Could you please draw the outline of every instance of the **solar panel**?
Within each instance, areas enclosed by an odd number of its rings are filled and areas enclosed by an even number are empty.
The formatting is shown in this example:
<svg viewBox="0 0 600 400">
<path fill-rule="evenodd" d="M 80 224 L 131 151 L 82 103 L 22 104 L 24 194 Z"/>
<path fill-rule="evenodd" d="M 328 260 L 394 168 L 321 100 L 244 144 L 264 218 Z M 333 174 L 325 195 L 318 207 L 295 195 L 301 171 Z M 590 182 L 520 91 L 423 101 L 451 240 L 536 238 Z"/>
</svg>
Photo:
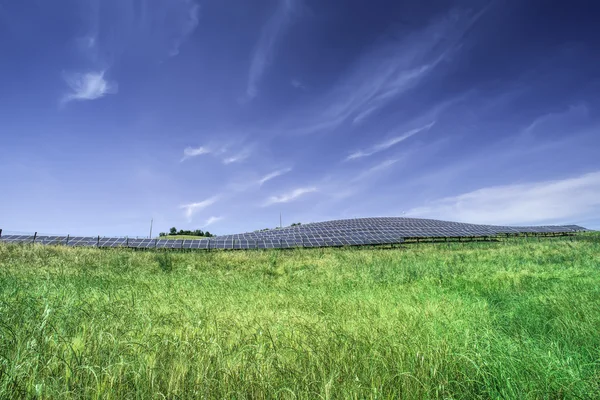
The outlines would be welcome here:
<svg viewBox="0 0 600 400">
<path fill-rule="evenodd" d="M 279 248 L 373 245 L 401 243 L 406 239 L 439 238 L 484 237 L 502 235 L 560 234 L 586 231 L 583 227 L 575 225 L 555 226 L 505 226 L 479 225 L 427 219 L 385 217 L 381 218 L 370 218 L 339 220 L 314 223 L 272 230 L 220 236 L 208 240 L 103 238 L 78 236 L 72 237 L 44 235 L 35 237 L 35 243 L 45 245 L 58 245 L 100 247 L 161 248 L 184 249 L 254 249 Z M 1 243 L 34 243 L 34 235 L 5 235 L 0 238 Z"/>
</svg>

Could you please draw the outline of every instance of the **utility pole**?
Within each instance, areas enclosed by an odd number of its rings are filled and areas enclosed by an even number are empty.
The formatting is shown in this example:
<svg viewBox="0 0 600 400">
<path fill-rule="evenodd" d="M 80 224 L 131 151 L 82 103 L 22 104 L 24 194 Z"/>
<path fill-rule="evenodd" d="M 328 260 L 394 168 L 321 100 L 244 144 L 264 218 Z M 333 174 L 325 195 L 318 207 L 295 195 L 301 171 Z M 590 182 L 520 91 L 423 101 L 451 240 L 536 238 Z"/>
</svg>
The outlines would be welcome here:
<svg viewBox="0 0 600 400">
<path fill-rule="evenodd" d="M 150 233 L 149 237 L 151 240 L 152 236 L 152 231 L 153 221 L 153 217 L 151 220 L 150 229 Z"/>
</svg>

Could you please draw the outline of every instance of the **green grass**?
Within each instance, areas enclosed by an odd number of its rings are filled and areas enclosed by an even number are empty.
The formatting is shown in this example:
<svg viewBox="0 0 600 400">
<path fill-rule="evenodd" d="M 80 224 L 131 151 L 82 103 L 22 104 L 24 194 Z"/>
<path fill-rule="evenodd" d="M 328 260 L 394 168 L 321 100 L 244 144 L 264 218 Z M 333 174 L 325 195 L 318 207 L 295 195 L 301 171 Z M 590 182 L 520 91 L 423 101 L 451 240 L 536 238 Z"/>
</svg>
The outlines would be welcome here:
<svg viewBox="0 0 600 400">
<path fill-rule="evenodd" d="M 600 391 L 600 236 L 590 235 L 578 240 L 519 241 L 500 243 L 415 245 L 392 250 L 335 249 L 169 253 L 150 251 L 77 249 L 59 247 L 0 245 L 0 398 L 251 398 L 352 398 L 463 399 L 480 398 L 547 399 L 597 398 Z"/>
</svg>

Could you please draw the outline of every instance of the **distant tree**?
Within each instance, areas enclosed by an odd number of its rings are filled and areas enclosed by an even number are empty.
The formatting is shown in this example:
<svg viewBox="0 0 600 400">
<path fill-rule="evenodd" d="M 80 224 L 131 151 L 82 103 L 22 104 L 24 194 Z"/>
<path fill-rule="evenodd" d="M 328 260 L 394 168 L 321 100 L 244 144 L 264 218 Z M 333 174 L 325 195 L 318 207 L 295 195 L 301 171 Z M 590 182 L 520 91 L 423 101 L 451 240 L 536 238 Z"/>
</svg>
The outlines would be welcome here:
<svg viewBox="0 0 600 400">
<path fill-rule="evenodd" d="M 199 229 L 193 230 L 186 230 L 180 229 L 179 231 L 174 227 L 172 227 L 167 235 L 167 233 L 160 232 L 159 236 L 168 236 L 166 235 L 175 236 L 182 236 L 180 235 L 187 236 L 210 237 L 214 236 L 207 231 L 205 232 Z"/>
<path fill-rule="evenodd" d="M 299 223 L 292 223 L 291 225 L 292 227 L 296 226 L 300 226 L 302 224 L 298 222 Z"/>
</svg>

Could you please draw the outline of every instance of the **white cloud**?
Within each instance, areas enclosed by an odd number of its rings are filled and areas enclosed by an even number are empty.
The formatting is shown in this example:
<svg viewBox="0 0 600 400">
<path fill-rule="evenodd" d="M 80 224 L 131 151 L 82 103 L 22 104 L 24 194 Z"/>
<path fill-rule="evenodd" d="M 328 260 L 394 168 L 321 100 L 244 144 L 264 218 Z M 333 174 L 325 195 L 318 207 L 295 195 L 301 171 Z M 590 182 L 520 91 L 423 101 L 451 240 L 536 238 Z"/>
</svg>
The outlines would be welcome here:
<svg viewBox="0 0 600 400">
<path fill-rule="evenodd" d="M 88 31 L 87 35 L 75 39 L 78 48 L 92 65 L 89 72 L 78 72 L 65 75 L 65 79 L 71 91 L 61 98 L 61 105 L 76 100 L 93 100 L 118 91 L 117 83 L 105 80 L 105 71 L 126 53 L 135 48 L 136 56 L 149 60 L 162 60 L 166 55 L 173 56 L 178 55 L 180 46 L 198 25 L 199 6 L 194 0 L 163 0 L 135 2 L 116 0 L 104 0 L 101 2 L 97 1 L 81 2 L 80 6 L 83 11 L 81 17 Z"/>
<path fill-rule="evenodd" d="M 383 142 L 377 144 L 367 149 L 359 150 L 349 155 L 346 159 L 346 161 L 360 158 L 370 156 L 376 153 L 386 150 L 395 145 L 409 138 L 414 135 L 423 131 L 428 130 L 435 124 L 435 121 L 424 126 L 417 128 L 413 129 L 398 136 L 389 139 Z"/>
<path fill-rule="evenodd" d="M 279 0 L 279 4 L 277 9 L 262 30 L 261 35 L 253 55 L 250 68 L 246 93 L 247 99 L 251 99 L 257 96 L 258 92 L 258 84 L 267 68 L 271 62 L 273 52 L 279 38 L 283 33 L 290 21 L 290 16 L 296 0 Z"/>
<path fill-rule="evenodd" d="M 105 79 L 105 71 L 100 71 L 98 72 L 76 73 L 65 74 L 64 78 L 71 90 L 71 92 L 66 94 L 62 100 L 63 104 L 76 100 L 92 100 L 100 98 L 108 94 L 113 94 L 118 92 L 118 86 L 116 82 L 110 82 Z"/>
<path fill-rule="evenodd" d="M 362 180 L 371 176 L 379 172 L 387 169 L 398 162 L 398 159 L 390 159 L 382 162 L 362 172 L 355 177 L 352 181 L 355 182 Z"/>
<path fill-rule="evenodd" d="M 307 187 L 305 188 L 297 188 L 290 192 L 283 194 L 279 196 L 272 196 L 265 202 L 264 206 L 267 206 L 278 203 L 287 203 L 296 199 L 306 194 L 318 191 L 316 187 Z"/>
<path fill-rule="evenodd" d="M 291 171 L 293 169 L 291 168 L 284 168 L 286 169 L 281 169 L 268 174 L 264 176 L 258 181 L 259 185 L 262 185 L 268 181 L 285 174 Z"/>
<path fill-rule="evenodd" d="M 542 138 L 550 136 L 554 134 L 565 135 L 573 131 L 582 127 L 582 123 L 588 122 L 589 118 L 589 109 L 585 104 L 571 105 L 569 108 L 561 112 L 548 113 L 538 117 L 523 130 L 522 136 L 527 137 L 531 137 L 538 136 Z"/>
<path fill-rule="evenodd" d="M 85 22 L 88 30 L 88 37 L 94 37 L 94 46 L 88 46 L 88 51 L 96 61 L 113 63 L 126 54 L 134 51 L 136 56 L 142 58 L 146 61 L 163 61 L 166 56 L 171 57 L 179 54 L 181 46 L 197 27 L 199 22 L 200 6 L 195 0 L 156 0 L 148 1 L 98 0 L 94 1 L 78 2 L 83 11 L 82 18 Z"/>
<path fill-rule="evenodd" d="M 202 155 L 210 154 L 220 159 L 225 165 L 244 161 L 252 154 L 253 146 L 249 145 L 234 154 L 230 149 L 230 145 L 226 144 L 210 143 L 210 144 L 197 147 L 193 147 L 189 146 L 184 149 L 184 154 L 180 162 L 182 162 L 190 158 Z"/>
<path fill-rule="evenodd" d="M 189 158 L 190 158 L 205 154 L 210 154 L 211 150 L 204 146 L 200 146 L 195 148 L 191 147 L 188 146 L 188 147 L 184 149 L 184 155 L 181 161 L 183 161 Z"/>
<path fill-rule="evenodd" d="M 290 83 L 294 88 L 299 89 L 306 90 L 306 86 L 299 80 L 297 78 L 293 78 Z"/>
<path fill-rule="evenodd" d="M 414 208 L 407 213 L 408 215 L 485 224 L 500 224 L 567 223 L 574 219 L 584 219 L 600 215 L 600 171 L 562 180 L 492 187 L 480 189 L 460 195 L 441 199 L 421 207 Z"/>
<path fill-rule="evenodd" d="M 429 76 L 442 64 L 453 56 L 461 47 L 462 39 L 468 30 L 481 14 L 470 15 L 454 13 L 443 18 L 435 20 L 423 29 L 408 35 L 402 35 L 402 39 L 383 43 L 362 56 L 334 87 L 316 106 L 305 110 L 299 118 L 286 122 L 291 128 L 285 127 L 286 131 L 301 134 L 312 133 L 336 128 L 346 121 L 358 124 L 389 104 L 407 94 L 409 90 L 413 89 Z"/>
<path fill-rule="evenodd" d="M 228 164 L 234 163 L 241 162 L 247 159 L 251 154 L 251 148 L 248 147 L 239 152 L 239 153 L 226 157 L 223 158 L 222 162 L 227 165 Z"/>
<path fill-rule="evenodd" d="M 75 39 L 78 49 L 96 69 L 106 70 L 110 66 L 118 62 L 125 54 L 132 54 L 144 64 L 164 61 L 165 57 L 177 56 L 183 42 L 191 35 L 198 25 L 200 6 L 195 0 L 156 0 L 150 1 L 95 0 L 77 2 L 81 20 L 88 33 Z"/>
<path fill-rule="evenodd" d="M 213 204 L 218 200 L 218 196 L 214 196 L 202 201 L 188 204 L 180 206 L 180 208 L 184 209 L 186 218 L 190 221 L 197 212 L 202 210 L 208 207 Z"/>
<path fill-rule="evenodd" d="M 215 216 L 211 216 L 211 217 L 207 219 L 202 227 L 205 228 L 223 219 L 223 217 L 219 216 L 220 217 Z"/>
<path fill-rule="evenodd" d="M 190 8 L 185 19 L 184 17 L 180 25 L 181 31 L 178 36 L 173 39 L 173 47 L 169 51 L 169 56 L 173 57 L 179 54 L 179 49 L 184 40 L 195 30 L 198 25 L 199 21 L 199 16 L 200 6 L 194 2 L 189 0 L 184 2 Z"/>
</svg>

